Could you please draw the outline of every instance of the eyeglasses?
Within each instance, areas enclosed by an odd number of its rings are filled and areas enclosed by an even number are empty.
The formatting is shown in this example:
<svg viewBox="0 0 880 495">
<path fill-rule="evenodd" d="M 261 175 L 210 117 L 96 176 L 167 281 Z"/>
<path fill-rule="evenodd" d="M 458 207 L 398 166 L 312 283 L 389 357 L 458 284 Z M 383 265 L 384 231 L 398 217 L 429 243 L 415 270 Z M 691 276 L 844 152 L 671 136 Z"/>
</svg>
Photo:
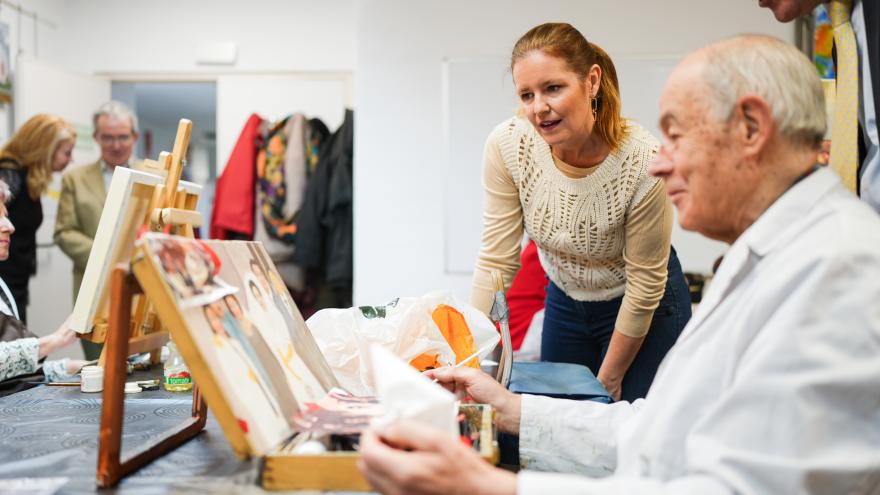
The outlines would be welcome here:
<svg viewBox="0 0 880 495">
<path fill-rule="evenodd" d="M 126 134 L 124 135 L 119 135 L 115 136 L 109 135 L 98 135 L 99 142 L 103 145 L 113 145 L 114 143 L 118 143 L 122 145 L 128 144 L 132 141 L 133 137 L 131 134 Z"/>
</svg>

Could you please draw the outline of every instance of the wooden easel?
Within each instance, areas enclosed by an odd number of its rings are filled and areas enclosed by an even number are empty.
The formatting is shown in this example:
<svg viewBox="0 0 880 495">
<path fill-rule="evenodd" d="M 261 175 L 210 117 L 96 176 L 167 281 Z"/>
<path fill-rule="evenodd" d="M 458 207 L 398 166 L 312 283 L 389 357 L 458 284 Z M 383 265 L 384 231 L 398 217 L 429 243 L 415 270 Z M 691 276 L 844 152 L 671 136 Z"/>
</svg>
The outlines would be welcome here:
<svg viewBox="0 0 880 495">
<path fill-rule="evenodd" d="M 193 387 L 192 417 L 170 430 L 164 436 L 122 460 L 121 453 L 124 411 L 124 388 L 127 375 L 127 359 L 130 354 L 151 351 L 154 362 L 158 362 L 158 350 L 168 339 L 168 331 L 161 331 L 157 317 L 138 282 L 124 263 L 116 267 L 111 274 L 110 311 L 106 338 L 101 360 L 105 371 L 97 473 L 97 485 L 102 488 L 116 485 L 121 479 L 184 443 L 204 429 L 207 418 L 207 408 L 197 387 Z M 193 227 L 201 224 L 201 215 L 193 209 L 196 203 L 178 188 L 183 159 L 187 150 L 192 124 L 189 120 L 181 119 L 172 153 L 162 152 L 158 161 L 147 160 L 144 165 L 153 171 L 166 173 L 165 183 L 155 186 L 144 223 L 152 231 L 162 231 L 167 228 L 171 233 L 193 237 Z M 133 316 L 134 298 L 139 295 L 137 306 Z"/>
<path fill-rule="evenodd" d="M 158 160 L 145 160 L 143 166 L 146 171 L 159 175 L 165 175 L 165 183 L 155 186 L 143 223 L 151 231 L 162 231 L 169 227 L 171 233 L 193 238 L 194 234 L 193 228 L 201 225 L 201 215 L 195 210 L 197 199 L 177 191 L 191 132 L 192 122 L 186 119 L 181 119 L 171 154 L 161 151 Z M 137 354 L 150 351 L 152 364 L 159 364 L 159 350 L 168 340 L 168 333 L 160 331 L 158 318 L 145 298 L 139 298 L 130 326 L 129 354 Z M 98 322 L 95 326 L 95 334 L 103 333 L 105 343 L 107 339 L 107 327 Z M 107 354 L 102 352 L 98 365 L 106 369 Z"/>
</svg>

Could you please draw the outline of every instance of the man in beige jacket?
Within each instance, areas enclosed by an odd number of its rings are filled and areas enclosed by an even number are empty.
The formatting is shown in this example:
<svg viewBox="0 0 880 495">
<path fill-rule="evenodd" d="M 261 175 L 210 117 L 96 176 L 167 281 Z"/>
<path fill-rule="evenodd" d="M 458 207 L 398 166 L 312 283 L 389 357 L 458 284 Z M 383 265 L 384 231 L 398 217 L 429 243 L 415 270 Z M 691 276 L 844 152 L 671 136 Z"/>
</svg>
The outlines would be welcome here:
<svg viewBox="0 0 880 495">
<path fill-rule="evenodd" d="M 110 101 L 99 108 L 93 116 L 94 138 L 101 148 L 101 157 L 97 162 L 70 170 L 63 176 L 53 240 L 73 261 L 73 295 L 76 300 L 106 198 L 109 185 L 115 166 L 132 166 L 132 152 L 138 137 L 137 118 L 127 106 L 115 101 Z M 83 340 L 82 344 L 87 359 L 95 359 L 100 355 L 101 345 Z"/>
</svg>

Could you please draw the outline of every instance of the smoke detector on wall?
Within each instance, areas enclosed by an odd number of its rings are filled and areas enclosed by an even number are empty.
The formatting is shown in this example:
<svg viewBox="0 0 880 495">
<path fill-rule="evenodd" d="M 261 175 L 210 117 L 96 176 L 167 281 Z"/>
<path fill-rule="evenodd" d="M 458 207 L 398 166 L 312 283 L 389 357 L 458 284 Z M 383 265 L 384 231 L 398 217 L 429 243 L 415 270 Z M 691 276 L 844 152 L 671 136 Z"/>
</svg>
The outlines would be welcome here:
<svg viewBox="0 0 880 495">
<path fill-rule="evenodd" d="M 200 65 L 235 65 L 237 58 L 237 47 L 234 41 L 224 41 L 222 42 L 199 43 L 196 48 L 196 63 Z"/>
</svg>

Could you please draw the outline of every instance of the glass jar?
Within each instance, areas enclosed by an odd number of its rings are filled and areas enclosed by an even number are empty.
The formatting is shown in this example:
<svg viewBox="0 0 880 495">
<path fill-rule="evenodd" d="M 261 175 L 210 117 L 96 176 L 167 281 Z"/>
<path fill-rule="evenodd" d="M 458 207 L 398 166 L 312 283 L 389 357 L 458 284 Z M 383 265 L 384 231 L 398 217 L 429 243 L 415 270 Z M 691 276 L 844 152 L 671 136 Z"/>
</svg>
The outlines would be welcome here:
<svg viewBox="0 0 880 495">
<path fill-rule="evenodd" d="M 174 392 L 184 392 L 192 390 L 192 379 L 190 372 L 179 353 L 174 343 L 170 340 L 167 345 L 169 352 L 168 357 L 164 365 L 164 376 L 163 383 L 166 390 Z"/>
</svg>

